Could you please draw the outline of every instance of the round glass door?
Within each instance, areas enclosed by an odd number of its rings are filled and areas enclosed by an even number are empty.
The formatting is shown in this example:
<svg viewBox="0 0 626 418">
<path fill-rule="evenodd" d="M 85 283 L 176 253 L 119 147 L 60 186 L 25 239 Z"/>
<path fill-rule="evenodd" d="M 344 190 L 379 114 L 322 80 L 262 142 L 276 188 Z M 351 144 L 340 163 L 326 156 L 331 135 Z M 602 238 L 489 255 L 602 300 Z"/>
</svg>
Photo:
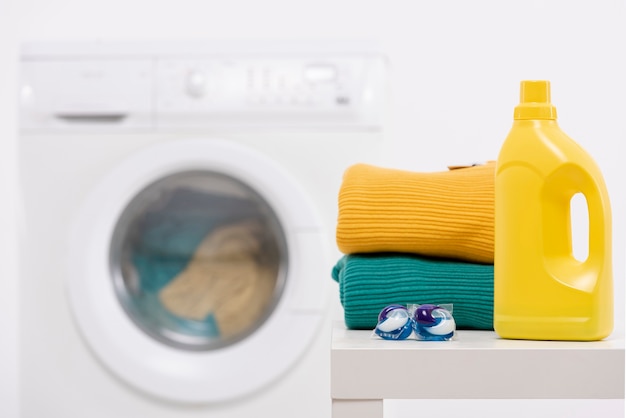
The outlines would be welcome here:
<svg viewBox="0 0 626 418">
<path fill-rule="evenodd" d="M 110 249 L 110 268 L 117 298 L 132 321 L 147 334 L 166 345 L 188 350 L 210 350 L 227 346 L 248 337 L 270 316 L 278 301 L 285 285 L 288 255 L 285 234 L 275 213 L 261 195 L 238 179 L 212 171 L 190 171 L 164 177 L 146 187 L 126 206 L 115 227 Z"/>
</svg>

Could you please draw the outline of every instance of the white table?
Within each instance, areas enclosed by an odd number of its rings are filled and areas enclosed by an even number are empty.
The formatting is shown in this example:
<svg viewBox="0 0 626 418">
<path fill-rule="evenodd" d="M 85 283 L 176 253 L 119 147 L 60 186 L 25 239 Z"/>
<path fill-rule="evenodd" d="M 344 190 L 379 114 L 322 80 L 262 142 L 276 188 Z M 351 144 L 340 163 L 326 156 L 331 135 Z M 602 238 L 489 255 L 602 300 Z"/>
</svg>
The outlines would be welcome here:
<svg viewBox="0 0 626 418">
<path fill-rule="evenodd" d="M 388 341 L 372 338 L 372 331 L 347 330 L 342 322 L 334 322 L 332 333 L 331 356 L 331 390 L 333 418 L 382 418 L 384 399 L 624 399 L 625 359 L 624 336 L 612 336 L 599 342 L 552 342 L 509 340 L 500 339 L 493 331 L 457 331 L 454 340 L 445 342 L 431 342 L 410 340 Z"/>
</svg>

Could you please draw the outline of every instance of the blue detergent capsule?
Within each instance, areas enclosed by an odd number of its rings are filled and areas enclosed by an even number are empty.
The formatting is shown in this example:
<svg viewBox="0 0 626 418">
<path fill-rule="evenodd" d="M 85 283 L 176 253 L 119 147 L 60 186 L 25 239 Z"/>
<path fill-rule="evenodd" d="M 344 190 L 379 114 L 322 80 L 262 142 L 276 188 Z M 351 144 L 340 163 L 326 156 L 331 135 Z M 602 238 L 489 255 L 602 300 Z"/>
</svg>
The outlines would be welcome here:
<svg viewBox="0 0 626 418">
<path fill-rule="evenodd" d="M 456 325 L 451 313 L 446 309 L 436 305 L 430 304 L 420 305 L 414 312 L 413 324 L 416 335 L 420 340 L 433 341 L 446 341 L 452 338 L 456 329 Z"/>
<path fill-rule="evenodd" d="M 395 304 L 384 307 L 379 314 L 378 319 L 378 323 L 375 329 L 375 333 L 380 337 L 387 340 L 402 340 L 408 338 L 411 334 L 413 330 L 412 319 L 406 307 L 402 305 Z"/>
</svg>

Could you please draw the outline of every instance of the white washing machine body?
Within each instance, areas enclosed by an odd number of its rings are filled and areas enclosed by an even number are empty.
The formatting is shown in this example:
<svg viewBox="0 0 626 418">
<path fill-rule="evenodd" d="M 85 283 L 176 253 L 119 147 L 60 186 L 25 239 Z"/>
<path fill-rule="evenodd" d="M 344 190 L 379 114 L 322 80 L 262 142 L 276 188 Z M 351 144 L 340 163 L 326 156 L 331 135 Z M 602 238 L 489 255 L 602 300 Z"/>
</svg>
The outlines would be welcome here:
<svg viewBox="0 0 626 418">
<path fill-rule="evenodd" d="M 356 162 L 380 162 L 383 153 L 386 63 L 383 56 L 361 45 L 213 43 L 209 44 L 48 43 L 23 45 L 21 61 L 19 164 L 22 213 L 20 252 L 20 406 L 23 417 L 157 417 L 329 416 L 329 334 L 331 320 L 341 319 L 337 290 L 329 276 L 338 255 L 334 242 L 337 194 L 344 168 Z"/>
</svg>

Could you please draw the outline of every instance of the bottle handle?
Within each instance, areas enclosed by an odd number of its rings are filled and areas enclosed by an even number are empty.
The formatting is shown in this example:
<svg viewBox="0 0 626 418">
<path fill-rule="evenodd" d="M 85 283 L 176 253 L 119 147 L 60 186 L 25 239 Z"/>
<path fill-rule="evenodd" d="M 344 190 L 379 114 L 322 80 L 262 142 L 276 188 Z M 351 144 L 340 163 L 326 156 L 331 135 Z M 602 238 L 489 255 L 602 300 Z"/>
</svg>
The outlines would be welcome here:
<svg viewBox="0 0 626 418">
<path fill-rule="evenodd" d="M 589 176 L 588 180 L 584 182 L 580 192 L 584 195 L 587 201 L 589 224 L 589 245 L 588 256 L 584 263 L 589 268 L 593 268 L 598 263 L 602 263 L 607 253 L 611 251 L 611 213 L 609 197 L 604 183 L 602 179 L 598 180 Z"/>
<path fill-rule="evenodd" d="M 590 292 L 595 288 L 598 276 L 596 272 L 601 270 L 606 258 L 606 254 L 610 249 L 611 214 L 608 194 L 601 176 L 594 176 L 577 165 L 573 164 L 565 164 L 548 177 L 543 192 L 544 209 L 543 214 L 543 237 L 545 262 L 554 277 L 570 286 L 583 291 Z M 573 256 L 571 213 L 570 203 L 573 196 L 580 192 L 585 198 L 587 203 L 589 224 L 588 243 L 588 256 L 583 262 L 578 260 Z"/>
</svg>

